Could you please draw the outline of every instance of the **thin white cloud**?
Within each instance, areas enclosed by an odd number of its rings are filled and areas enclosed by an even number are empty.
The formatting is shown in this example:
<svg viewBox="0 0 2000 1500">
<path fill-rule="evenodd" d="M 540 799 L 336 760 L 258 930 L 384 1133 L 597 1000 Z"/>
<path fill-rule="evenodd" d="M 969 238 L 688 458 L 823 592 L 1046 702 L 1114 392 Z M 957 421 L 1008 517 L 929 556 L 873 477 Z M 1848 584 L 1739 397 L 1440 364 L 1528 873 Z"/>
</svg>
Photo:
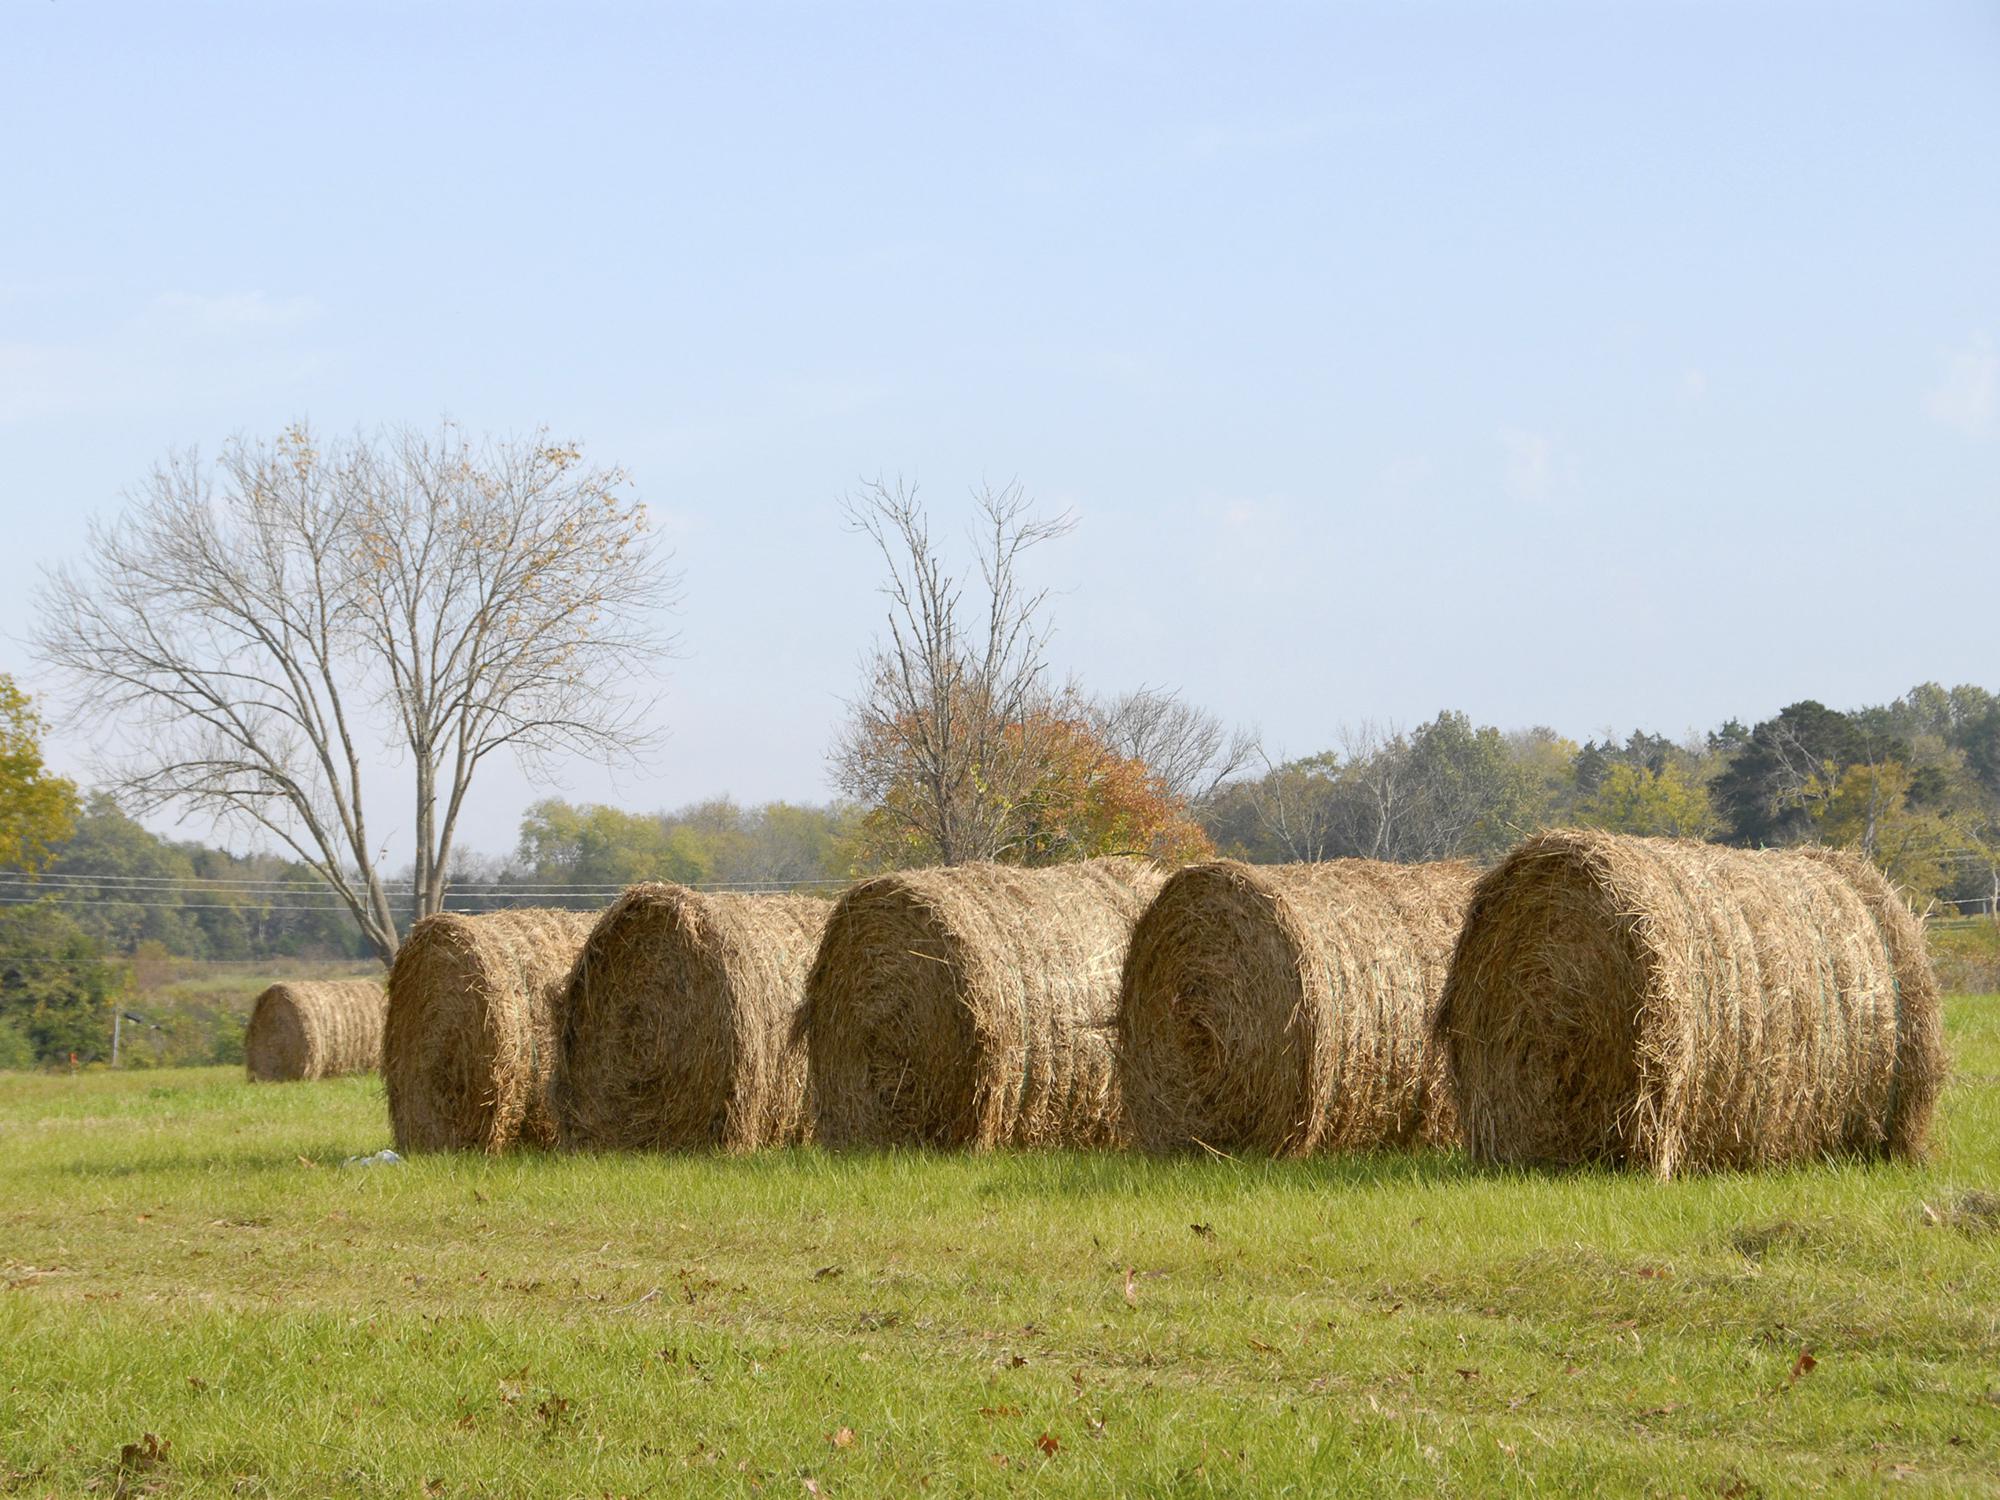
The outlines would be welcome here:
<svg viewBox="0 0 2000 1500">
<path fill-rule="evenodd" d="M 261 291 L 208 295 L 175 291 L 165 293 L 154 299 L 153 308 L 158 313 L 215 328 L 277 328 L 295 326 L 319 316 L 323 308 L 311 297 L 274 298 Z"/>
<path fill-rule="evenodd" d="M 1974 437 L 1990 433 L 2000 419 L 2000 353 L 1996 353 L 1991 339 L 1981 334 L 1964 349 L 1949 356 L 1940 379 L 1925 396 L 1925 410 L 1933 421 Z"/>
<path fill-rule="evenodd" d="M 1706 398 L 1709 388 L 1709 381 L 1705 372 L 1698 368 L 1688 367 L 1682 373 L 1679 387 L 1682 398 L 1689 403 L 1699 403 Z"/>
<path fill-rule="evenodd" d="M 1543 434 L 1511 427 L 1502 427 L 1499 435 L 1503 450 L 1503 483 L 1508 494 L 1519 500 L 1540 502 L 1550 497 L 1556 478 L 1556 450 L 1552 439 Z"/>
<path fill-rule="evenodd" d="M 236 400 L 243 393 L 293 386 L 311 377 L 322 362 L 302 328 L 320 315 L 320 304 L 308 297 L 272 298 L 259 291 L 210 296 L 169 291 L 131 309 L 115 321 L 84 336 L 58 341 L 12 341 L 0 343 L 0 426 L 70 417 L 83 413 L 183 408 L 209 399 Z"/>
</svg>

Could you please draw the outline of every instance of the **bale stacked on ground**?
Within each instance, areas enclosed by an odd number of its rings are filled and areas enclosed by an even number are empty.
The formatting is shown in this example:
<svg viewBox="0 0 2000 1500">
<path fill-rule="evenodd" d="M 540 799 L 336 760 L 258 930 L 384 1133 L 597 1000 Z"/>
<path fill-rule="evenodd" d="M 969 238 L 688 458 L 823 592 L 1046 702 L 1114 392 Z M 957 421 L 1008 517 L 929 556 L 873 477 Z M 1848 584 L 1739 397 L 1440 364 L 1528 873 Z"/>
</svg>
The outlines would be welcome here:
<svg viewBox="0 0 2000 1500">
<path fill-rule="evenodd" d="M 547 1097 L 558 1009 L 573 965 L 595 919 L 595 914 L 546 909 L 513 909 L 481 915 L 441 914 L 417 922 L 402 945 L 391 970 L 384 1044 L 384 1073 L 396 1146 L 403 1151 L 470 1150 L 500 1153 L 517 1144 L 552 1145 L 556 1132 Z"/>
<path fill-rule="evenodd" d="M 270 986 L 257 996 L 245 1033 L 245 1055 L 250 1081 L 308 1080 L 372 1071 L 380 1067 L 386 1000 L 383 985 L 374 979 L 282 982 Z"/>
<path fill-rule="evenodd" d="M 1477 884 L 1438 1014 L 1467 1146 L 1477 1158 L 1503 1163 L 1626 1163 L 1666 1177 L 1680 1171 L 1764 1166 L 1835 1154 L 1920 1155 L 1944 1073 L 1937 990 L 1919 925 L 1887 882 L 1863 861 L 1823 851 L 1755 851 L 1565 829 L 1531 838 Z"/>
<path fill-rule="evenodd" d="M 1120 1128 L 1111 1040 L 1121 969 L 1133 926 L 1162 881 L 1157 869 L 1141 859 L 1109 859 L 1045 869 L 974 865 L 884 875 L 856 886 L 836 905 L 809 977 L 801 1025 L 808 1046 L 810 1110 L 817 1139 L 832 1146 L 907 1144 L 968 1148 L 1094 1146 L 1112 1143 Z"/>
<path fill-rule="evenodd" d="M 1125 966 L 1118 1025 L 1121 1090 L 1136 1145 L 1158 1151 L 1189 1147 L 1293 1155 L 1456 1141 L 1456 1122 L 1431 1029 L 1448 962 L 1476 873 L 1462 863 L 1400 865 L 1360 860 L 1257 867 L 1226 860 L 1189 867 L 1172 876 L 1137 926 Z"/>
<path fill-rule="evenodd" d="M 805 1051 L 794 1031 L 806 981 L 832 902 L 793 895 L 706 895 L 673 884 L 649 883 L 632 887 L 597 921 L 570 978 L 550 1088 L 561 1143 L 569 1147 L 636 1150 L 720 1147 L 739 1150 L 798 1142 L 804 1133 Z"/>
</svg>

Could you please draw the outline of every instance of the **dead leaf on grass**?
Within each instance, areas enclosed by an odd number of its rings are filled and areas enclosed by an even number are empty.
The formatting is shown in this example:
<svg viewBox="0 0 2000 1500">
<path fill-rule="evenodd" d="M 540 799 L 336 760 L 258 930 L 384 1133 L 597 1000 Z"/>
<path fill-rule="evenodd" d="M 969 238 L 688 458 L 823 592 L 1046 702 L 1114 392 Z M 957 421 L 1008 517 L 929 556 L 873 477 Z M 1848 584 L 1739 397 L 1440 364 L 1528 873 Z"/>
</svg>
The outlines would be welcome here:
<svg viewBox="0 0 2000 1500">
<path fill-rule="evenodd" d="M 1134 1268 L 1128 1267 L 1125 1273 L 1123 1292 L 1124 1298 L 1129 1306 L 1136 1308 L 1138 1304 L 1135 1282 Z"/>
<path fill-rule="evenodd" d="M 837 1449 L 845 1449 L 853 1447 L 856 1440 L 855 1435 L 851 1427 L 842 1426 L 830 1435 L 829 1440 L 832 1446 Z"/>
<path fill-rule="evenodd" d="M 1035 1446 L 1047 1457 L 1053 1457 L 1059 1450 L 1060 1446 L 1059 1439 L 1047 1432 L 1043 1432 L 1036 1440 Z"/>
<path fill-rule="evenodd" d="M 160 1438 L 152 1432 L 145 1432 L 138 1442 L 123 1444 L 118 1463 L 121 1473 L 129 1475 L 149 1472 L 168 1466 L 171 1441 Z"/>
<path fill-rule="evenodd" d="M 1802 1347 L 1791 1369 L 1789 1378 L 1793 1383 L 1810 1374 L 1816 1369 L 1818 1361 L 1809 1349 Z"/>
</svg>

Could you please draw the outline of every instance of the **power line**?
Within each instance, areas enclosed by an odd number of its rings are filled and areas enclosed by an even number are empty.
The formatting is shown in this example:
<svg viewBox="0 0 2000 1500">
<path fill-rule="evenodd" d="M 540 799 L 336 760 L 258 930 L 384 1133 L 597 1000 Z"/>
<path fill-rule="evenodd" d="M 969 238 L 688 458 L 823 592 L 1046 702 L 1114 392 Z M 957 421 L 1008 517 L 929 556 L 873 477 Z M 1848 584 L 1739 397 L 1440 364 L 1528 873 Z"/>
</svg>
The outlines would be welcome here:
<svg viewBox="0 0 2000 1500">
<path fill-rule="evenodd" d="M 45 873 L 35 877 L 19 872 L 0 872 L 0 888 L 10 887 L 185 892 L 201 894 L 224 894 L 236 891 L 284 894 L 315 894 L 331 888 L 323 878 L 257 881 L 216 878 Z M 524 884 L 467 881 L 448 884 L 447 889 L 469 896 L 560 895 L 619 895 L 630 886 L 626 883 L 565 884 L 542 882 Z M 698 890 L 750 890 L 791 889 L 806 886 L 840 886 L 850 883 L 847 877 L 829 876 L 794 879 L 778 876 L 754 879 L 675 882 Z M 407 894 L 413 889 L 412 881 L 383 881 L 384 892 L 392 895 Z"/>
</svg>

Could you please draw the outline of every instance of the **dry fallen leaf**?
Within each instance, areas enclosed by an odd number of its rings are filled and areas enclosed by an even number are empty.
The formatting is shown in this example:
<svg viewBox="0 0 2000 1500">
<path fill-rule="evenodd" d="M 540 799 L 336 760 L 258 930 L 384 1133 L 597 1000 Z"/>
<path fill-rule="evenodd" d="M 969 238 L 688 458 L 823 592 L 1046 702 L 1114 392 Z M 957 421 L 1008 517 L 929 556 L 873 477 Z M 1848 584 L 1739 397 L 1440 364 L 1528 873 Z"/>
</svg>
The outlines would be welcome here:
<svg viewBox="0 0 2000 1500">
<path fill-rule="evenodd" d="M 1133 1268 L 1128 1267 L 1125 1274 L 1123 1294 L 1127 1304 L 1135 1308 L 1138 1304 Z"/>
<path fill-rule="evenodd" d="M 854 1431 L 849 1427 L 843 1426 L 830 1435 L 830 1442 L 835 1448 L 843 1449 L 852 1447 L 856 1441 Z"/>
<path fill-rule="evenodd" d="M 127 1473 L 140 1473 L 166 1466 L 172 1443 L 146 1431 L 137 1443 L 128 1443 L 122 1447 L 119 1460 L 119 1469 Z"/>
<path fill-rule="evenodd" d="M 1802 1348 L 1790 1372 L 1790 1380 L 1795 1382 L 1804 1376 L 1811 1374 L 1817 1366 L 1818 1361 L 1809 1349 Z"/>
<path fill-rule="evenodd" d="M 1045 1456 L 1052 1457 L 1058 1452 L 1060 1445 L 1058 1439 L 1049 1433 L 1045 1432 L 1036 1439 L 1036 1446 Z"/>
</svg>

